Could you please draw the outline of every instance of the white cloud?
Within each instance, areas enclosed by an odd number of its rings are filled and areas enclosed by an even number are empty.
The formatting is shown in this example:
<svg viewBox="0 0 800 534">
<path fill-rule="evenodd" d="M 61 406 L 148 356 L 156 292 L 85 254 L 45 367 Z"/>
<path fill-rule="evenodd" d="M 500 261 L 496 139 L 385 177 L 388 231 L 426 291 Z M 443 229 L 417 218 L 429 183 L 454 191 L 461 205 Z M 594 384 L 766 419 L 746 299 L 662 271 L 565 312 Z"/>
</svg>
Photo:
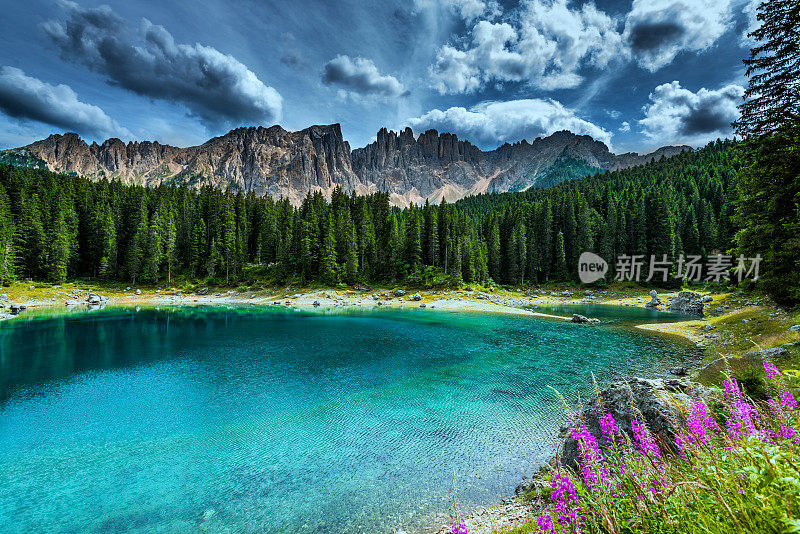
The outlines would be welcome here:
<svg viewBox="0 0 800 534">
<path fill-rule="evenodd" d="M 389 98 L 403 96 L 406 92 L 402 83 L 393 76 L 380 74 L 374 63 L 369 59 L 358 57 L 353 60 L 348 55 L 339 55 L 325 65 L 322 75 L 322 80 L 325 84 L 338 86 L 349 93 L 356 93 L 363 96 L 375 96 Z"/>
<path fill-rule="evenodd" d="M 109 137 L 119 137 L 130 139 L 132 134 L 107 115 L 101 108 L 79 101 L 76 93 L 67 85 L 51 85 L 33 77 L 28 76 L 20 69 L 8 66 L 0 67 L 0 110 L 10 117 L 22 120 L 31 120 L 77 132 L 87 136 L 102 139 Z"/>
<path fill-rule="evenodd" d="M 502 14 L 502 9 L 499 3 L 495 0 L 415 0 L 415 6 L 419 9 L 443 8 L 456 15 L 468 23 L 480 18 L 492 20 L 498 17 Z"/>
<path fill-rule="evenodd" d="M 745 5 L 742 12 L 746 19 L 747 24 L 741 36 L 741 45 L 748 47 L 752 46 L 757 42 L 748 35 L 760 27 L 761 23 L 757 18 L 758 10 L 759 7 L 764 0 L 749 0 Z"/>
<path fill-rule="evenodd" d="M 630 123 L 626 121 L 623 121 L 619 129 L 620 132 L 629 132 L 631 128 L 630 127 Z"/>
<path fill-rule="evenodd" d="M 730 124 L 740 117 L 738 108 L 745 90 L 741 85 L 730 84 L 715 90 L 702 88 L 696 93 L 682 87 L 677 80 L 670 83 L 660 85 L 649 95 L 650 103 L 644 108 L 645 118 L 638 121 L 646 136 L 661 143 L 685 143 L 700 145 L 719 137 L 725 137 L 731 133 Z"/>
<path fill-rule="evenodd" d="M 461 107 L 452 107 L 444 111 L 437 109 L 432 110 L 419 117 L 407 120 L 407 125 L 418 132 L 433 128 L 439 131 L 452 133 L 485 147 L 494 147 L 506 142 L 512 142 L 549 135 L 556 131 L 567 130 L 577 134 L 585 134 L 603 142 L 610 146 L 611 133 L 596 125 L 576 116 L 574 112 L 555 100 L 525 99 L 502 102 L 486 102 L 469 109 Z"/>
<path fill-rule="evenodd" d="M 639 65 L 652 72 L 672 62 L 678 53 L 684 50 L 695 51 L 705 50 L 714 44 L 728 28 L 731 20 L 731 0 L 634 0 L 631 9 L 626 18 L 624 37 Z"/>
<path fill-rule="evenodd" d="M 473 92 L 487 82 L 525 82 L 547 90 L 574 87 L 581 83 L 582 78 L 577 71 L 584 63 L 600 69 L 607 66 L 612 59 L 626 55 L 621 36 L 616 30 L 617 22 L 590 3 L 584 5 L 579 9 L 569 9 L 567 0 L 524 0 L 521 4 L 521 13 L 513 26 L 510 22 L 495 23 L 483 19 L 473 26 L 468 46 L 462 49 L 451 45 L 441 47 L 431 71 L 434 86 L 441 94 Z"/>
</svg>

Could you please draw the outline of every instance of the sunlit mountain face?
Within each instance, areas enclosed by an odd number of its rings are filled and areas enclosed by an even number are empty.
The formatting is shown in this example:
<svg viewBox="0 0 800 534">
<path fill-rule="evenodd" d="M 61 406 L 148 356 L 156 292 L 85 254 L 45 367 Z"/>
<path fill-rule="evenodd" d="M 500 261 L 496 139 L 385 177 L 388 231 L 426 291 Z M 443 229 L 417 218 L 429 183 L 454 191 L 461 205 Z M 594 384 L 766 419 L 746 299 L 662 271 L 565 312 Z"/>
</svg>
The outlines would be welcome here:
<svg viewBox="0 0 800 534">
<path fill-rule="evenodd" d="M 236 128 L 280 125 L 290 132 L 322 124 L 340 123 L 343 136 L 354 150 L 375 141 L 381 127 L 400 132 L 409 126 L 416 136 L 430 129 L 450 133 L 484 151 L 565 130 L 603 142 L 615 153 L 648 152 L 665 145 L 700 145 L 717 138 L 730 137 L 744 85 L 742 60 L 751 44 L 746 34 L 756 25 L 753 1 L 682 2 L 677 0 L 577 2 L 539 0 L 502 2 L 481 0 L 427 0 L 267 2 L 244 0 L 233 4 L 221 0 L 158 2 L 34 0 L 6 3 L 0 23 L 4 44 L 0 51 L 0 149 L 22 147 L 55 133 L 75 132 L 90 143 L 114 137 L 126 141 L 152 141 L 182 147 L 197 145 Z"/>
</svg>

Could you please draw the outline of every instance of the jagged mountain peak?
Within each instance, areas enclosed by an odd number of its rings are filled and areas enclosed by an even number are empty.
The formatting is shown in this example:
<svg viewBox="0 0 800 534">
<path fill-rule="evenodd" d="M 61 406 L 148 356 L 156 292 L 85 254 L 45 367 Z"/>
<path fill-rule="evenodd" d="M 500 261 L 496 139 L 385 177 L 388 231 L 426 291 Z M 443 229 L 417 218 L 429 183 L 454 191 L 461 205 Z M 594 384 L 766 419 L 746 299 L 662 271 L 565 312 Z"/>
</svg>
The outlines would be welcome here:
<svg viewBox="0 0 800 534">
<path fill-rule="evenodd" d="M 351 151 L 349 143 L 343 138 L 340 124 L 334 123 L 290 131 L 279 125 L 239 127 L 199 145 L 182 148 L 151 141 L 124 142 L 116 137 L 89 145 L 76 133 L 53 134 L 24 148 L 6 152 L 10 160 L 19 161 L 30 157 L 56 171 L 73 172 L 93 178 L 112 178 L 143 185 L 157 185 L 165 182 L 212 186 L 288 198 L 297 204 L 308 192 L 319 191 L 328 194 L 337 186 L 362 194 L 378 191 L 387 192 L 395 205 L 443 200 L 454 201 L 471 194 L 523 190 L 543 182 L 552 186 L 556 175 L 559 180 L 575 178 L 589 169 L 617 169 L 648 162 L 655 157 L 676 155 L 689 147 L 665 147 L 647 155 L 611 153 L 605 144 L 590 137 L 562 130 L 545 137 L 506 143 L 493 150 L 485 151 L 452 133 L 430 129 L 417 134 L 409 127 L 396 131 L 381 127 L 372 143 Z M 580 163 L 566 166 L 563 161 Z"/>
</svg>

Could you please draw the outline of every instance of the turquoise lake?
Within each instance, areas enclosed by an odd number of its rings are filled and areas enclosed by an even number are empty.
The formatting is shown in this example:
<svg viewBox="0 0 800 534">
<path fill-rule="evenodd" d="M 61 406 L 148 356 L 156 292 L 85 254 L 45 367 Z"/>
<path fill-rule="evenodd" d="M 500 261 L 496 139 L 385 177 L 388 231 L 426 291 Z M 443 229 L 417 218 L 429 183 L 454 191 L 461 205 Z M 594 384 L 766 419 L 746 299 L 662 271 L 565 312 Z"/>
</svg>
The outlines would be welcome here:
<svg viewBox="0 0 800 534">
<path fill-rule="evenodd" d="M 563 408 L 548 385 L 572 399 L 589 392 L 592 372 L 601 384 L 628 375 L 657 376 L 695 356 L 689 343 L 633 330 L 625 322 L 591 326 L 527 317 L 421 310 L 387 310 L 316 313 L 253 307 L 160 308 L 112 308 L 53 315 L 34 313 L 0 324 L 0 531 L 5 533 L 56 532 L 369 532 L 422 531 L 447 515 L 454 467 L 459 498 L 464 508 L 494 503 L 513 494 L 514 487 L 552 454 Z"/>
</svg>

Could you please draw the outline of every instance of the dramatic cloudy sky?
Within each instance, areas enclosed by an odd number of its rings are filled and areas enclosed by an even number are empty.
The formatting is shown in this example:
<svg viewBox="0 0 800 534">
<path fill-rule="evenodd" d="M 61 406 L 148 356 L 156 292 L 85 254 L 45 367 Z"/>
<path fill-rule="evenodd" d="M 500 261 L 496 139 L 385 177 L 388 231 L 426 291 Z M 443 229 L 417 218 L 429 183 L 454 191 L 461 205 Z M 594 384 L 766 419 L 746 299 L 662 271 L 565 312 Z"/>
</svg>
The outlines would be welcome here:
<svg viewBox="0 0 800 534">
<path fill-rule="evenodd" d="M 486 149 L 525 138 L 532 139 L 562 129 L 588 134 L 611 145 L 615 151 L 647 151 L 666 144 L 684 143 L 698 145 L 729 134 L 745 84 L 741 60 L 751 44 L 746 35 L 755 23 L 755 0 L 570 0 L 313 0 L 293 1 L 237 0 L 105 0 L 30 0 L 5 2 L 0 25 L 0 148 L 18 147 L 55 132 L 76 131 L 89 141 L 117 137 L 127 140 L 150 139 L 186 147 L 239 126 L 280 124 L 289 129 L 337 121 L 354 148 L 369 143 L 380 127 L 448 130 Z"/>
</svg>

